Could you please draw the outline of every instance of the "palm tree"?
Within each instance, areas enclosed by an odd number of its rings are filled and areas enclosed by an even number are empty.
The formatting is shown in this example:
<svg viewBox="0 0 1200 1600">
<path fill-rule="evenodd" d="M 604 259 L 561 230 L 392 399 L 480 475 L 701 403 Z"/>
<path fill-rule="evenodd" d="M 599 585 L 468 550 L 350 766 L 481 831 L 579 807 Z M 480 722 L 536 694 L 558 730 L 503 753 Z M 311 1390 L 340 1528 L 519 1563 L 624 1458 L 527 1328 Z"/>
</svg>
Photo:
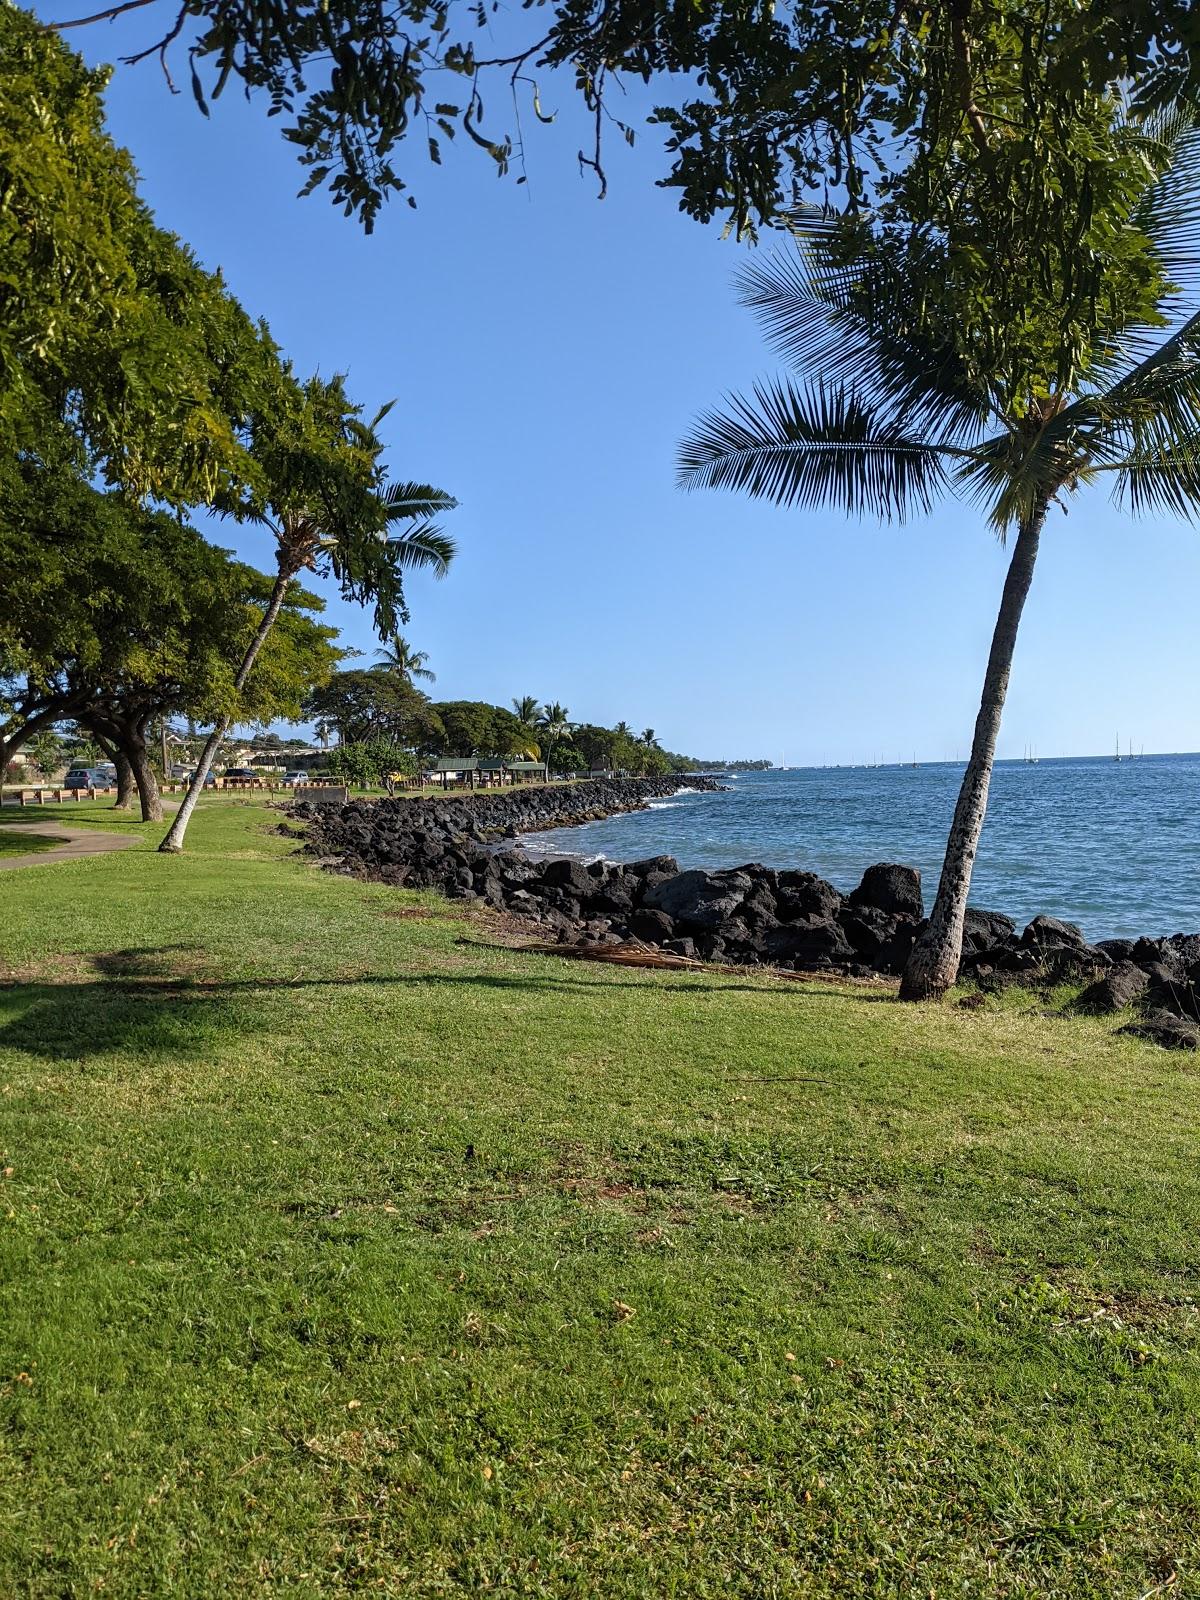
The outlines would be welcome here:
<svg viewBox="0 0 1200 1600">
<path fill-rule="evenodd" d="M 391 673 L 410 684 L 415 677 L 431 682 L 436 681 L 436 675 L 424 665 L 429 659 L 427 652 L 412 650 L 401 634 L 395 634 L 388 647 L 376 652 L 376 664 L 371 670 Z"/>
<path fill-rule="evenodd" d="M 522 724 L 529 727 L 534 727 L 537 723 L 543 709 L 535 697 L 527 695 L 519 698 L 512 698 L 511 703 L 514 713 Z"/>
<path fill-rule="evenodd" d="M 759 313 L 775 346 L 798 368 L 803 382 L 769 381 L 700 420 L 680 450 L 679 478 L 686 487 L 734 488 L 785 506 L 833 506 L 851 514 L 873 513 L 885 520 L 926 513 L 940 495 L 955 493 L 983 505 L 1000 540 L 1016 532 L 991 647 L 971 752 L 955 811 L 933 911 L 904 971 L 902 998 L 939 998 L 955 980 L 961 957 L 964 919 L 1017 634 L 1049 507 L 1106 476 L 1132 512 L 1167 510 L 1190 517 L 1200 505 L 1200 273 L 1197 267 L 1200 200 L 1196 171 L 1200 135 L 1178 114 L 1157 130 L 1164 177 L 1150 178 L 1124 222 L 1149 246 L 1160 268 L 1154 305 L 1112 312 L 1087 349 L 1054 354 L 1064 375 L 1044 393 L 1010 392 L 968 359 L 971 348 L 949 317 L 929 310 L 942 247 L 916 234 L 873 236 L 847 250 L 848 224 L 797 218 L 798 252 L 757 266 L 743 274 L 743 299 Z"/>
<path fill-rule="evenodd" d="M 407 620 L 402 577 L 408 571 L 427 570 L 443 578 L 455 553 L 455 545 L 433 518 L 457 504 L 445 491 L 413 482 L 387 484 L 382 442 L 376 430 L 391 406 L 386 404 L 367 425 L 346 396 L 340 378 L 288 387 L 275 411 L 263 418 L 251 449 L 268 485 L 268 504 L 238 509 L 242 519 L 256 521 L 275 536 L 277 573 L 270 599 L 233 680 L 233 693 L 239 696 L 295 578 L 304 570 L 332 575 L 348 599 L 373 601 L 376 628 L 381 637 L 395 637 L 397 622 Z M 221 742 L 234 720 L 232 711 L 220 716 L 204 747 L 183 801 L 159 849 L 167 853 L 181 851 L 189 820 Z"/>
<path fill-rule="evenodd" d="M 640 738 L 642 743 L 651 748 L 658 748 L 657 744 L 656 731 L 652 728 L 647 728 L 641 733 Z"/>
<path fill-rule="evenodd" d="M 568 709 L 556 702 L 545 704 L 536 719 L 535 725 L 544 735 L 547 744 L 561 740 L 569 734 L 571 726 Z"/>
</svg>

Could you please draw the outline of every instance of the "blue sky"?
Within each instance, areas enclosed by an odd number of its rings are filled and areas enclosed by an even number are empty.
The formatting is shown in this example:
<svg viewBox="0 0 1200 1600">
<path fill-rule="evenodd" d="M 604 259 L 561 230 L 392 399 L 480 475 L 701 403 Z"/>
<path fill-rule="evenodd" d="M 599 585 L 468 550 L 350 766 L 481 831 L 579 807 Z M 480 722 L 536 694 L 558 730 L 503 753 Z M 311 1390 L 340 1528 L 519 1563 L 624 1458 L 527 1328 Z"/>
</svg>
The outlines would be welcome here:
<svg viewBox="0 0 1200 1600">
<path fill-rule="evenodd" d="M 462 502 L 447 522 L 460 554 L 446 582 L 412 581 L 410 642 L 430 653 L 437 698 L 558 698 L 581 720 L 653 725 L 667 747 L 707 757 L 764 756 L 791 764 L 952 757 L 969 743 L 1006 557 L 973 509 L 949 504 L 929 519 L 901 527 L 854 522 L 832 513 L 784 512 L 728 494 L 681 494 L 673 485 L 673 448 L 695 413 L 777 365 L 729 286 L 744 249 L 678 214 L 672 193 L 653 186 L 667 165 L 652 128 L 631 152 L 612 141 L 605 201 L 574 160 L 585 133 L 571 113 L 569 89 L 543 91 L 543 105 L 562 105 L 560 125 L 529 130 L 528 184 L 497 180 L 482 151 L 452 147 L 441 170 L 428 166 L 416 139 L 405 157 L 420 209 L 391 204 L 369 238 L 318 195 L 299 200 L 300 168 L 263 112 L 230 90 L 205 122 L 186 93 L 172 98 L 154 61 L 117 71 L 107 97 L 111 130 L 134 154 L 147 201 L 271 328 L 300 370 L 345 371 L 364 405 L 398 398 L 385 426 L 396 475 L 439 483 Z M 1148 751 L 1200 749 L 1196 604 L 1200 589 L 1200 532 L 1172 521 L 1127 521 L 1096 491 L 1051 517 L 1017 652 L 1000 755 L 1106 752 L 1118 733 Z M 88 28 L 65 36 L 97 62 L 146 41 L 135 14 L 123 27 Z M 330 594 L 329 614 L 356 648 L 373 650 L 368 616 Z M 216 537 L 268 567 L 267 540 L 223 526 Z"/>
</svg>

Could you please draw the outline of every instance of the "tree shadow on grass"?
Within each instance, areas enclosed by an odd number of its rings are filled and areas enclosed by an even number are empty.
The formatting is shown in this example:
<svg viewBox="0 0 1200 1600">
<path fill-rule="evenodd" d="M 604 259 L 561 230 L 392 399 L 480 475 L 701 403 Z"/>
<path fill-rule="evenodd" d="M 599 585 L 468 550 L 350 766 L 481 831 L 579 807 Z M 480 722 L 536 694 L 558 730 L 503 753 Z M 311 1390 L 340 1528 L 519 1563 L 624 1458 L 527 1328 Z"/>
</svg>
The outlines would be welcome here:
<svg viewBox="0 0 1200 1600">
<path fill-rule="evenodd" d="M 204 975 L 209 958 L 191 945 L 168 945 L 93 953 L 82 958 L 97 976 L 90 979 L 37 980 L 0 985 L 0 1006 L 18 1013 L 0 1027 L 0 1051 L 11 1050 L 41 1059 L 81 1061 L 110 1052 L 161 1054 L 170 1059 L 197 1059 L 210 1053 L 217 1037 L 239 1032 L 254 1039 L 268 1026 L 261 1003 L 273 995 L 323 990 L 332 992 L 357 989 L 471 989 L 537 995 L 589 993 L 599 998 L 612 989 L 648 990 L 644 983 L 607 977 L 601 982 L 566 973 L 517 974 L 438 972 L 333 977 L 212 979 Z M 820 998 L 822 991 L 789 987 L 776 990 L 738 981 L 704 981 L 672 974 L 671 990 L 711 998 L 730 992 L 773 994 L 792 1000 Z"/>
<path fill-rule="evenodd" d="M 125 826 L 139 828 L 166 827 L 168 818 L 155 823 L 143 823 L 137 808 L 131 811 L 76 809 L 72 803 L 61 805 L 17 808 L 6 805 L 0 808 L 0 826 L 5 828 L 49 824 L 61 825 L 66 830 L 74 824 L 78 826 L 114 827 Z"/>
</svg>

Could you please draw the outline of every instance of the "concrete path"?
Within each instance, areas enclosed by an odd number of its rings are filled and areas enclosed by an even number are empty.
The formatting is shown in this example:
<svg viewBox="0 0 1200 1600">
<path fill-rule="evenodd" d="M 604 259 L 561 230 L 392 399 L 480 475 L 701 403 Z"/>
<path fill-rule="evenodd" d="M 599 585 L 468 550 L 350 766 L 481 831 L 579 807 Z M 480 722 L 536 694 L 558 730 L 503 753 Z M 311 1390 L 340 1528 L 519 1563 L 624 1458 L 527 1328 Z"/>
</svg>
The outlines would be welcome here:
<svg viewBox="0 0 1200 1600">
<path fill-rule="evenodd" d="M 20 824 L 21 831 L 62 841 L 52 849 L 22 854 L 0 857 L 0 870 L 39 866 L 62 860 L 76 859 L 116 850 L 135 844 L 139 836 L 92 829 L 69 830 L 56 823 Z M 0 815 L 0 828 L 4 820 Z"/>
</svg>

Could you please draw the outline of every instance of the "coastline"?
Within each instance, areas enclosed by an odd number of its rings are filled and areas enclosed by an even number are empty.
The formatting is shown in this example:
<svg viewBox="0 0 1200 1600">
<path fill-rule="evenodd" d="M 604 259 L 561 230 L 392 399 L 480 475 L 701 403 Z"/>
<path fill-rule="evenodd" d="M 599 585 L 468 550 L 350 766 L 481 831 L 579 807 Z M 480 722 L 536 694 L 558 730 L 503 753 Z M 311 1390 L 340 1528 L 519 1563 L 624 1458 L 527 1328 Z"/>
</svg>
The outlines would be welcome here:
<svg viewBox="0 0 1200 1600">
<path fill-rule="evenodd" d="M 713 779 L 590 780 L 564 787 L 428 800 L 355 801 L 340 808 L 300 801 L 291 812 L 306 824 L 307 847 L 328 869 L 409 889 L 436 889 L 451 899 L 520 918 L 533 936 L 571 945 L 639 944 L 689 959 L 858 977 L 897 977 L 902 970 L 925 915 L 920 872 L 910 866 L 881 862 L 867 867 L 857 887 L 844 894 L 815 873 L 751 863 L 717 870 L 681 869 L 673 857 L 662 855 L 625 863 L 531 854 L 519 847 L 522 836 L 638 810 L 683 788 L 717 789 Z M 1004 914 L 972 908 L 968 913 L 960 978 L 985 989 L 1019 983 L 1051 990 L 1064 985 L 1086 986 L 1076 1003 L 1086 1010 L 1116 1012 L 1136 1003 L 1143 1015 L 1129 1026 L 1165 1045 L 1200 1048 L 1200 934 L 1088 942 L 1079 927 L 1043 913 L 1020 929 Z"/>
</svg>

